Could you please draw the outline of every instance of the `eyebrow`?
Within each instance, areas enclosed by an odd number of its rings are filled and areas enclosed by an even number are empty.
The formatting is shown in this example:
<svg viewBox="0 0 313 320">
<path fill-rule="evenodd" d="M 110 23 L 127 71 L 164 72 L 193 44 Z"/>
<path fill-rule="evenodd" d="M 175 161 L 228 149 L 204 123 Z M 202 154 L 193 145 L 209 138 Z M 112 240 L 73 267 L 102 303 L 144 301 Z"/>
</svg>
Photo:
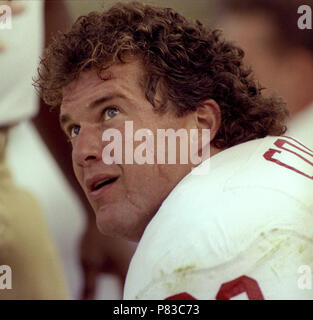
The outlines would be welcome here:
<svg viewBox="0 0 313 320">
<path fill-rule="evenodd" d="M 64 131 L 64 127 L 66 123 L 70 121 L 72 119 L 66 114 L 62 114 L 64 115 L 60 115 L 59 120 L 60 125 L 63 131 Z"/>
<path fill-rule="evenodd" d="M 122 94 L 118 93 L 119 94 L 115 94 L 107 95 L 97 99 L 88 105 L 88 108 L 94 109 L 94 108 L 98 107 L 104 103 L 111 100 L 115 98 L 119 98 L 126 99 L 126 96 Z M 62 129 L 63 129 L 66 123 L 71 121 L 71 117 L 67 114 L 62 114 L 64 115 L 60 115 L 59 120 L 60 125 Z"/>
<path fill-rule="evenodd" d="M 126 99 L 125 95 L 118 93 L 114 94 L 112 94 L 110 95 L 104 96 L 92 102 L 88 107 L 91 108 L 95 108 L 104 103 L 115 98 L 119 98 Z"/>
</svg>

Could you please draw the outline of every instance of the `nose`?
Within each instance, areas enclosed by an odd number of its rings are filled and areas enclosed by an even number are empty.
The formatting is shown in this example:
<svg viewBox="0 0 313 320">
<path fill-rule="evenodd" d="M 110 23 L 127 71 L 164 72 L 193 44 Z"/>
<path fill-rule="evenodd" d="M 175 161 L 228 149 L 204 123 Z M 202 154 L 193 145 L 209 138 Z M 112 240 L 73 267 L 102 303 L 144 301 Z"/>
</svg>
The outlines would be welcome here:
<svg viewBox="0 0 313 320">
<path fill-rule="evenodd" d="M 86 127 L 81 126 L 78 136 L 75 139 L 73 146 L 72 156 L 73 160 L 78 166 L 85 167 L 90 166 L 94 162 L 101 160 L 102 152 L 101 148 L 102 144 L 101 139 L 101 134 L 97 128 L 90 126 L 84 126 Z"/>
</svg>

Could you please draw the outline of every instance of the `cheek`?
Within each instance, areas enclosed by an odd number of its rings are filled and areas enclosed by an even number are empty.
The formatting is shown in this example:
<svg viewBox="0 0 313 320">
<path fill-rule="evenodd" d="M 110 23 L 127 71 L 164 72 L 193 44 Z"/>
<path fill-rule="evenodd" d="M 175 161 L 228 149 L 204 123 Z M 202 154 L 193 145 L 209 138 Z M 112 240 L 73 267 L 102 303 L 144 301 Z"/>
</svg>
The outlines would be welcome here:
<svg viewBox="0 0 313 320">
<path fill-rule="evenodd" d="M 154 174 L 153 170 L 151 166 L 145 165 L 140 165 L 135 164 L 131 165 L 125 165 L 123 169 L 124 172 L 123 177 L 123 183 L 125 187 L 126 191 L 126 196 L 127 200 L 131 202 L 135 206 L 142 209 L 147 209 L 148 204 L 152 204 L 151 201 L 158 192 L 158 188 L 156 188 L 156 184 L 158 180 L 158 176 Z"/>
<path fill-rule="evenodd" d="M 83 168 L 82 168 L 77 165 L 76 165 L 74 161 L 72 161 L 73 170 L 77 180 L 83 189 Z"/>
<path fill-rule="evenodd" d="M 143 209 L 148 215 L 155 211 L 161 204 L 170 191 L 171 187 L 167 170 L 162 170 L 163 166 L 161 165 L 145 165 L 138 166 L 140 165 L 130 165 L 124 169 L 125 174 L 124 176 L 125 180 L 125 184 L 127 192 L 127 199 L 134 205 L 139 208 Z"/>
</svg>

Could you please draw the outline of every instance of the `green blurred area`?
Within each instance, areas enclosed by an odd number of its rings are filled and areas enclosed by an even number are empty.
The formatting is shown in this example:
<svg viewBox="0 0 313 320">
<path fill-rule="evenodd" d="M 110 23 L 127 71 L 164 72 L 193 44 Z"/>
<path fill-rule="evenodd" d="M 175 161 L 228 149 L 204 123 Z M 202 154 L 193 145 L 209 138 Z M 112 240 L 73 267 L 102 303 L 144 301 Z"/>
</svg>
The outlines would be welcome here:
<svg viewBox="0 0 313 320">
<path fill-rule="evenodd" d="M 157 5 L 164 7 L 170 7 L 176 10 L 187 18 L 200 20 L 204 24 L 210 25 L 214 24 L 214 11 L 217 0 L 158 0 L 150 1 L 152 0 L 140 1 L 142 2 Z M 105 0 L 66 0 L 68 4 L 74 18 L 75 19 L 80 16 L 96 10 L 102 10 L 110 8 L 114 4 L 118 2 L 131 2 L 129 1 L 123 1 Z"/>
</svg>

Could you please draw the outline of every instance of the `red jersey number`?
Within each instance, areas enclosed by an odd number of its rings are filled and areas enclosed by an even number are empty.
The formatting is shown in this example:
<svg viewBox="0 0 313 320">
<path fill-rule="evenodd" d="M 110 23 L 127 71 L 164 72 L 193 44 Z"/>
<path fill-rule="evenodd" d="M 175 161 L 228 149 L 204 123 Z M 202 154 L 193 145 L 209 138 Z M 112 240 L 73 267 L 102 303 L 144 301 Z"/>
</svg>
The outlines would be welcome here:
<svg viewBox="0 0 313 320">
<path fill-rule="evenodd" d="M 260 288 L 256 280 L 246 276 L 242 276 L 238 278 L 229 282 L 222 284 L 222 285 L 216 296 L 216 300 L 228 300 L 232 298 L 233 297 L 245 292 L 248 296 L 249 300 L 264 300 L 264 298 Z"/>
<path fill-rule="evenodd" d="M 262 292 L 256 280 L 246 276 L 242 276 L 238 278 L 223 284 L 221 286 L 216 296 L 216 300 L 228 300 L 240 294 L 245 292 L 250 300 L 264 300 Z M 186 292 L 183 292 L 178 294 L 171 296 L 164 300 L 198 300 Z"/>
<path fill-rule="evenodd" d="M 267 160 L 275 163 L 281 166 L 285 167 L 302 175 L 312 180 L 313 180 L 313 175 L 307 172 L 304 172 L 298 169 L 291 164 L 285 163 L 281 156 L 283 152 L 287 152 L 292 155 L 302 160 L 306 163 L 313 167 L 313 151 L 308 148 L 296 140 L 289 137 L 284 137 L 293 141 L 291 142 L 282 138 L 277 139 L 274 144 L 278 149 L 273 149 L 271 148 L 262 156 Z"/>
</svg>

